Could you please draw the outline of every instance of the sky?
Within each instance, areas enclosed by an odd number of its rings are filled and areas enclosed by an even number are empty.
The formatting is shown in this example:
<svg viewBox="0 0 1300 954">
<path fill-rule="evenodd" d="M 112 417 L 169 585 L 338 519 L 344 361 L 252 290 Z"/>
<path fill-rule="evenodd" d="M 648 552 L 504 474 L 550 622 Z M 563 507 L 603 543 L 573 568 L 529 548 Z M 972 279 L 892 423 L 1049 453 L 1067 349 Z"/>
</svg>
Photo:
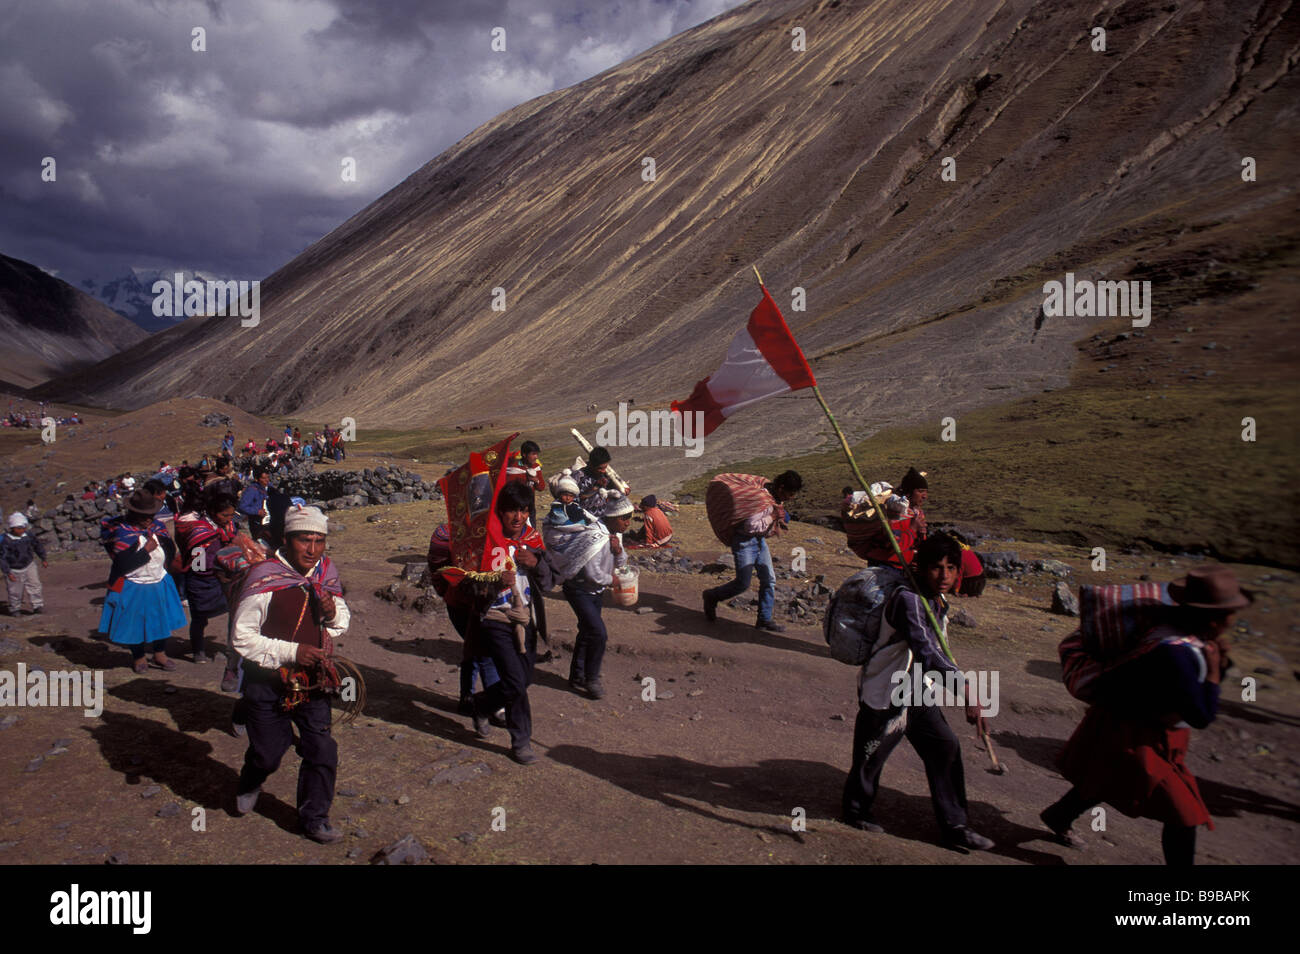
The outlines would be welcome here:
<svg viewBox="0 0 1300 954">
<path fill-rule="evenodd" d="M 109 280 L 133 268 L 196 271 L 217 277 L 253 280 L 266 276 L 481 124 L 523 101 L 574 84 L 740 4 L 735 0 L 162 0 L 0 0 L 0 253 L 31 262 L 72 283 Z M 345 181 L 343 158 L 355 159 L 355 181 Z"/>
</svg>

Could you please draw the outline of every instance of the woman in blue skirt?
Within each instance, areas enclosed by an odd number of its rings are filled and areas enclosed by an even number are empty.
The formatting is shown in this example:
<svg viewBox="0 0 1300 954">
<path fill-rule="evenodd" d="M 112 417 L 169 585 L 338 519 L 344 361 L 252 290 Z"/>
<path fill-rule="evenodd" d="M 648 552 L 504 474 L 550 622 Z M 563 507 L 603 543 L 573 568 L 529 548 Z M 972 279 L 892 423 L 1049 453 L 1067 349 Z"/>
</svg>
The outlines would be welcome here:
<svg viewBox="0 0 1300 954">
<path fill-rule="evenodd" d="M 174 630 L 186 625 L 187 621 L 175 586 L 167 570 L 176 564 L 176 548 L 165 528 L 155 517 L 164 503 L 161 498 L 146 490 L 137 490 L 128 498 L 125 515 L 104 525 L 101 537 L 112 560 L 109 582 L 99 628 L 112 642 L 128 647 L 132 654 L 134 672 L 147 672 L 146 653 L 152 651 L 154 665 L 169 672 L 176 664 L 166 656 L 166 642 Z"/>
</svg>

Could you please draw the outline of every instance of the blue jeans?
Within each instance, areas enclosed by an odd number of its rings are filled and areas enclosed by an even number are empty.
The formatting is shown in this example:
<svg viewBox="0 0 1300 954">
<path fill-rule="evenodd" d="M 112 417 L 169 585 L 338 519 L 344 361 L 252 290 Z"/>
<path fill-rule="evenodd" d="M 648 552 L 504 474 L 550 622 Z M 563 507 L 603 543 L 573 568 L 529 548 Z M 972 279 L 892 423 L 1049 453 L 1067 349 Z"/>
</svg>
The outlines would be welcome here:
<svg viewBox="0 0 1300 954">
<path fill-rule="evenodd" d="M 759 583 L 759 594 L 758 623 L 771 622 L 775 599 L 774 571 L 769 550 L 764 537 L 752 536 L 737 539 L 731 546 L 736 568 L 736 579 L 706 592 L 720 602 L 741 594 L 749 588 L 752 574 L 756 569 Z"/>
<path fill-rule="evenodd" d="M 577 635 L 571 661 L 570 681 L 586 684 L 599 680 L 607 642 L 607 631 L 601 616 L 603 593 L 589 593 L 566 583 L 563 587 L 563 593 L 577 617 Z"/>
<path fill-rule="evenodd" d="M 484 690 L 500 680 L 500 676 L 490 655 L 477 657 L 469 655 L 469 647 L 467 641 L 460 665 L 460 696 L 464 698 L 473 695 L 476 676 L 480 679 Z M 468 622 L 469 611 L 456 607 L 448 607 L 448 615 L 455 629 L 464 639 Z"/>
</svg>

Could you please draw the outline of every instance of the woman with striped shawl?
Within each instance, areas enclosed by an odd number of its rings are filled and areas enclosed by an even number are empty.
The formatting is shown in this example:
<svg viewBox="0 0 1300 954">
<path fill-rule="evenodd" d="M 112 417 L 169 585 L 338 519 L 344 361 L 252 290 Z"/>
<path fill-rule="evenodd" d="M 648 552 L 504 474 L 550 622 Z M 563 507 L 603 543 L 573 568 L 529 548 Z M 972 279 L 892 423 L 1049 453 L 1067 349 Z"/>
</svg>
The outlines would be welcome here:
<svg viewBox="0 0 1300 954">
<path fill-rule="evenodd" d="M 219 551 L 233 543 L 238 533 L 238 527 L 235 521 L 236 501 L 232 495 L 219 492 L 205 496 L 201 510 L 188 512 L 177 517 L 175 528 L 185 570 L 184 589 L 189 606 L 192 661 L 197 664 L 210 662 L 211 658 L 205 651 L 205 629 L 210 619 L 228 612 L 228 605 L 217 575 Z"/>
<path fill-rule="evenodd" d="M 122 518 L 102 524 L 101 539 L 113 561 L 98 632 L 108 635 L 109 640 L 130 649 L 135 673 L 147 672 L 146 652 L 152 650 L 154 665 L 166 671 L 175 670 L 175 663 L 166 655 L 166 643 L 173 630 L 185 625 L 186 621 L 180 599 L 167 568 L 176 565 L 177 550 L 165 527 L 154 517 L 162 507 L 162 499 L 147 490 L 136 490 L 127 501 L 127 512 Z"/>
</svg>

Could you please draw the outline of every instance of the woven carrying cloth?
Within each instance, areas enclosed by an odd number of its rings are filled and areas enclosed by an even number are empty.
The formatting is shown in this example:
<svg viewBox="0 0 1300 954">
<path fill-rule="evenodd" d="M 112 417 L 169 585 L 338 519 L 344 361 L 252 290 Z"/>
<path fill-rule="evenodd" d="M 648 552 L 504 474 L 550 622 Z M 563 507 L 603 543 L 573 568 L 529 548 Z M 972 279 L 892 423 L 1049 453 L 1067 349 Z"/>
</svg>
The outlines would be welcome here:
<svg viewBox="0 0 1300 954">
<path fill-rule="evenodd" d="M 1168 593 L 1166 584 L 1149 582 L 1127 585 L 1081 586 L 1079 596 L 1081 626 L 1060 644 L 1059 651 L 1065 685 L 1071 694 L 1082 701 L 1092 701 L 1096 693 L 1098 679 L 1107 672 L 1156 648 L 1162 642 L 1152 631 L 1166 619 L 1169 608 L 1175 605 Z"/>
<path fill-rule="evenodd" d="M 776 501 L 766 489 L 767 480 L 764 476 L 741 474 L 720 474 L 711 479 L 706 492 L 706 509 L 708 518 L 716 537 L 726 546 L 732 546 L 735 526 L 757 514 L 769 512 L 776 506 Z"/>
</svg>

